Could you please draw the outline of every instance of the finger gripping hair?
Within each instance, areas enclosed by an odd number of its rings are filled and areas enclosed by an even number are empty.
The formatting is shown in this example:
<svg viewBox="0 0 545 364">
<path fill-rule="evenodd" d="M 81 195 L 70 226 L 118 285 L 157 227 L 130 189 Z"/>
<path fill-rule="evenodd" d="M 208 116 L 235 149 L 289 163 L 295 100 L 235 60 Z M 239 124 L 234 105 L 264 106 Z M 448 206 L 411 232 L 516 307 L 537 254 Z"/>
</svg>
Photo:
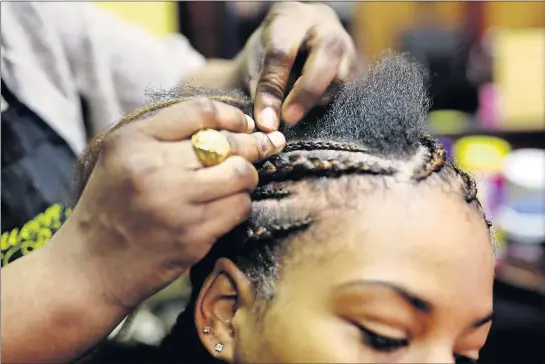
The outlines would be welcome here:
<svg viewBox="0 0 545 364">
<path fill-rule="evenodd" d="M 204 259 L 191 269 L 192 299 L 162 347 L 169 356 L 167 361 L 191 358 L 196 362 L 212 360 L 203 347 L 195 329 L 194 310 L 200 288 L 220 257 L 230 258 L 254 285 L 258 302 L 264 304 L 275 296 L 275 284 L 282 268 L 282 261 L 288 254 L 290 241 L 300 241 L 304 244 L 322 240 L 322 235 L 308 241 L 305 236 L 319 230 L 322 216 L 320 208 L 310 199 L 323 196 L 328 209 L 332 204 L 343 209 L 354 196 L 353 189 L 340 187 L 341 195 L 324 192 L 328 186 L 348 182 L 348 178 L 334 178 L 349 175 L 362 180 L 368 180 L 374 189 L 374 180 L 408 171 L 407 176 L 416 184 L 439 177 L 439 182 L 455 185 L 457 194 L 461 189 L 464 200 L 482 213 L 474 180 L 447 158 L 445 150 L 438 141 L 425 134 L 427 130 L 427 115 L 429 104 L 421 70 L 402 56 L 386 57 L 371 69 L 366 77 L 343 85 L 339 90 L 332 105 L 309 113 L 299 124 L 291 126 L 282 125 L 281 130 L 289 142 L 283 153 L 257 165 L 260 186 L 252 193 L 253 209 L 249 219 L 218 240 Z M 252 116 L 253 104 L 247 96 L 237 92 L 185 87 L 155 95 L 154 103 L 124 118 L 114 129 L 127 123 L 149 115 L 165 107 L 199 96 L 207 96 L 213 100 L 229 104 Z M 80 162 L 80 183 L 84 186 L 89 175 L 81 172 L 91 171 L 99 155 L 102 139 L 98 138 Z M 301 188 L 292 182 L 303 180 Z M 180 342 L 187 343 L 181 351 Z M 396 178 L 388 178 L 394 183 L 398 183 Z M 312 188 L 311 193 L 305 193 L 307 188 Z"/>
</svg>

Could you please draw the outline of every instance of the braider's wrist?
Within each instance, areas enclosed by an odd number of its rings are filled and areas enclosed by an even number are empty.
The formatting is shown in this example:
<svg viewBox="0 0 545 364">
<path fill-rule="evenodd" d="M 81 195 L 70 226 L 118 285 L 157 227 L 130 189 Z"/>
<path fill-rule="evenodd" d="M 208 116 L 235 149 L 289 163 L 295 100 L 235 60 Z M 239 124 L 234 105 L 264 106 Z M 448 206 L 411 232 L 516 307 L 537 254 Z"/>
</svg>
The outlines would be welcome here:
<svg viewBox="0 0 545 364">
<path fill-rule="evenodd" d="M 115 268 L 109 260 L 104 261 L 92 251 L 99 250 L 106 244 L 107 238 L 103 233 L 81 228 L 77 216 L 71 216 L 56 234 L 48 245 L 43 248 L 44 252 L 48 256 L 55 273 L 65 284 L 66 289 L 73 290 L 74 294 L 78 295 L 78 299 L 84 305 L 93 306 L 93 311 L 109 312 L 111 317 L 124 316 L 131 308 L 120 301 L 112 291 L 112 284 L 115 279 Z"/>
<path fill-rule="evenodd" d="M 77 279 L 85 289 L 90 301 L 94 301 L 98 305 L 118 315 L 127 315 L 145 300 L 181 276 L 188 268 L 178 266 L 172 267 L 154 259 L 154 255 L 147 254 L 145 248 L 133 246 L 137 243 L 119 242 L 124 240 L 117 231 L 113 231 L 105 226 L 94 226 L 100 223 L 94 219 L 88 219 L 80 210 L 81 215 L 75 212 L 59 232 L 64 235 L 59 241 L 58 247 L 51 245 L 51 249 L 64 250 L 61 254 L 66 262 L 66 272 L 77 271 L 78 275 Z"/>
<path fill-rule="evenodd" d="M 5 348 L 2 342 L 2 350 L 9 362 L 68 362 L 79 356 L 104 339 L 127 314 L 128 310 L 108 299 L 101 282 L 101 277 L 96 275 L 98 267 L 92 267 L 79 252 L 83 236 L 76 234 L 68 220 L 46 245 L 25 257 L 2 269 L 3 282 L 2 293 L 2 333 L 8 332 Z"/>
</svg>

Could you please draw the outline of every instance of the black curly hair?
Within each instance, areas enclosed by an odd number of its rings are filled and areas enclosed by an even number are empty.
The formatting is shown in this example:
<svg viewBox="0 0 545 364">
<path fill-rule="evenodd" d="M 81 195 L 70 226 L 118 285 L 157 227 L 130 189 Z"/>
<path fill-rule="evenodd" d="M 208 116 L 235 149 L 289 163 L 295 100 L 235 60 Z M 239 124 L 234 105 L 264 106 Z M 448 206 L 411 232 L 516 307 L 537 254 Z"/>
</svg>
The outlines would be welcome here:
<svg viewBox="0 0 545 364">
<path fill-rule="evenodd" d="M 280 127 L 289 142 L 283 152 L 257 165 L 259 176 L 259 185 L 252 195 L 253 209 L 248 220 L 220 239 L 205 258 L 191 269 L 192 297 L 187 309 L 179 317 L 171 333 L 162 343 L 159 354 L 164 362 L 216 362 L 201 344 L 194 321 L 194 308 L 201 286 L 220 257 L 229 257 L 254 285 L 259 307 L 263 307 L 275 297 L 275 282 L 281 273 L 279 268 L 293 237 L 311 233 L 320 222 L 324 209 L 345 209 L 354 198 L 349 183 L 357 181 L 358 188 L 366 184 L 375 190 L 393 183 L 419 184 L 427 183 L 431 186 L 449 186 L 445 191 L 457 195 L 483 216 L 483 223 L 490 227 L 478 200 L 475 181 L 448 159 L 445 150 L 439 142 L 427 134 L 427 115 L 429 104 L 421 68 L 400 55 L 388 54 L 370 69 L 365 77 L 341 86 L 331 106 L 315 108 L 297 125 Z M 124 118 L 117 127 L 178 102 L 204 95 L 237 107 L 251 116 L 253 108 L 251 100 L 241 92 L 188 88 L 155 94 L 154 103 Z M 98 156 L 103 135 L 91 142 L 84 156 L 80 158 L 76 183 L 77 192 L 82 190 Z M 328 203 L 320 205 L 308 199 L 309 193 L 313 200 L 321 198 Z M 328 192 L 334 185 L 339 193 L 332 194 Z M 307 191 L 303 202 L 302 189 Z"/>
<path fill-rule="evenodd" d="M 353 191 L 347 184 L 357 176 L 362 183 L 371 183 L 373 189 L 389 183 L 432 184 L 452 187 L 447 190 L 457 194 L 483 216 L 483 223 L 490 227 L 480 205 L 474 180 L 449 160 L 442 145 L 427 134 L 427 113 L 429 105 L 421 69 L 404 57 L 391 55 L 384 58 L 371 69 L 366 77 L 344 85 L 331 107 L 316 109 L 296 126 L 283 126 L 281 130 L 286 136 L 288 144 L 282 153 L 258 165 L 259 186 L 253 194 L 253 210 L 249 219 L 220 240 L 206 257 L 191 270 L 192 298 L 187 310 L 181 314 L 171 333 L 163 342 L 161 351 L 167 361 L 208 362 L 216 361 L 203 347 L 198 337 L 194 321 L 194 306 L 202 285 L 219 257 L 229 257 L 254 285 L 260 313 L 275 294 L 275 282 L 281 273 L 279 268 L 287 252 L 286 248 L 295 236 L 312 233 L 313 227 L 320 222 L 323 209 L 346 208 L 352 197 L 348 191 Z M 314 201 L 321 194 L 327 201 L 327 205 L 320 206 L 303 197 L 297 186 L 304 182 Z M 252 105 L 248 99 L 246 106 L 238 105 L 245 113 L 251 114 Z M 336 184 L 341 194 L 328 194 L 329 188 Z"/>
</svg>

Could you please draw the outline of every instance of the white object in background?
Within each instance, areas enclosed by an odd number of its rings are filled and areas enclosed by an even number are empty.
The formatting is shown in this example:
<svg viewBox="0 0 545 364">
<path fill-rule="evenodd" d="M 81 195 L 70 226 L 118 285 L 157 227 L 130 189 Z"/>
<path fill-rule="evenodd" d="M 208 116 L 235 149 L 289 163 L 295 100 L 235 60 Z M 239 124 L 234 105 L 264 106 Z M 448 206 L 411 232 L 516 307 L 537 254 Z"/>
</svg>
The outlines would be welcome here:
<svg viewBox="0 0 545 364">
<path fill-rule="evenodd" d="M 142 343 L 148 345 L 158 345 L 165 336 L 167 334 L 166 327 L 162 320 L 152 313 L 148 307 L 139 307 L 133 316 L 129 315 L 111 332 L 107 339 L 112 341 L 126 343 Z"/>
<path fill-rule="evenodd" d="M 127 321 L 128 317 L 125 317 L 107 337 L 108 340 L 115 340 L 115 339 L 120 332 L 122 328 Z"/>
<path fill-rule="evenodd" d="M 147 309 L 144 309 L 139 311 L 130 330 L 130 337 L 132 341 L 143 343 L 149 345 L 158 345 L 165 336 L 167 334 L 163 323 L 160 319 Z"/>
<path fill-rule="evenodd" d="M 545 150 L 539 149 L 520 149 L 511 153 L 506 157 L 502 171 L 505 181 L 505 198 L 499 214 L 498 223 L 509 239 L 517 243 L 534 244 L 539 244 L 545 241 Z"/>
</svg>

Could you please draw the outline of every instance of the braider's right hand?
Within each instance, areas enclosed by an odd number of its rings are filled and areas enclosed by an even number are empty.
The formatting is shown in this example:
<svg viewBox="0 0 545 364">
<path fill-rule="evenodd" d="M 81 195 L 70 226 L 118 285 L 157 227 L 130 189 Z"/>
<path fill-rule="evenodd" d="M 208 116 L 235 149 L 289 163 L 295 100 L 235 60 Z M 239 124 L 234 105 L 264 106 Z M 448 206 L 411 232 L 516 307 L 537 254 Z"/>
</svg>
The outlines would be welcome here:
<svg viewBox="0 0 545 364">
<path fill-rule="evenodd" d="M 246 219 L 251 207 L 250 192 L 257 186 L 258 173 L 251 163 L 281 151 L 286 141 L 281 133 L 253 133 L 255 122 L 235 107 L 203 98 L 199 98 L 171 106 L 148 118 L 123 126 L 105 138 L 100 157 L 69 222 L 78 235 L 84 238 L 74 242 L 73 257 L 86 270 L 100 276 L 96 279 L 106 298 L 130 308 L 170 283 L 205 256 L 217 239 Z M 195 154 L 190 139 L 195 132 L 207 128 L 225 131 L 231 147 L 231 156 L 219 165 L 204 168 Z"/>
</svg>

